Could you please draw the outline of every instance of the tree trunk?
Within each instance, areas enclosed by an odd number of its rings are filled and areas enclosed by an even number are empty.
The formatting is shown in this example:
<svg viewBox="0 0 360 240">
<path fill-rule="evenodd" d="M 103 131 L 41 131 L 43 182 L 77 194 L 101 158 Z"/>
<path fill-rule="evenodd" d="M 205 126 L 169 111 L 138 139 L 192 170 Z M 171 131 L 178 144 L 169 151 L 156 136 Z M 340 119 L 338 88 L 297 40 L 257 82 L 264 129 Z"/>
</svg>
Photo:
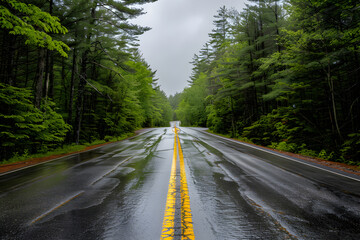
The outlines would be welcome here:
<svg viewBox="0 0 360 240">
<path fill-rule="evenodd" d="M 90 47 L 88 47 L 87 48 L 84 52 L 81 59 L 82 62 L 81 67 L 80 80 L 78 88 L 78 92 L 76 108 L 75 128 L 75 141 L 78 145 L 80 138 L 80 134 L 81 128 L 82 118 L 84 107 L 84 99 L 85 87 L 87 79 L 87 70 L 88 54 L 90 51 Z M 95 21 L 95 13 L 97 5 L 96 1 L 93 7 L 91 10 L 91 16 L 90 25 L 93 25 Z M 89 46 L 91 41 L 91 32 L 89 32 L 86 41 L 87 45 Z"/>
<path fill-rule="evenodd" d="M 14 67 L 16 47 L 16 36 L 15 36 L 5 33 L 6 37 L 4 37 L 5 41 L 8 41 L 4 45 L 3 59 L 4 65 L 3 74 L 4 72 L 3 81 L 5 82 L 12 86 L 14 85 Z"/>
<path fill-rule="evenodd" d="M 48 98 L 49 85 L 50 65 L 50 55 L 49 57 L 50 51 L 46 49 L 46 58 L 45 63 L 46 61 L 45 68 L 45 72 L 44 76 L 45 78 L 45 82 L 44 89 L 43 90 L 45 99 Z"/>
<path fill-rule="evenodd" d="M 279 37 L 280 33 L 279 35 L 278 16 L 278 6 L 276 1 L 275 3 L 275 16 L 276 26 L 275 24 L 276 28 L 276 36 Z M 280 54 L 281 50 L 280 44 L 278 44 L 277 42 L 276 46 L 277 44 L 277 50 Z"/>
<path fill-rule="evenodd" d="M 80 135 L 82 118 L 84 101 L 84 95 L 86 82 L 87 76 L 87 72 L 86 68 L 87 64 L 87 57 L 88 51 L 85 51 L 82 57 L 82 64 L 81 69 L 80 80 L 78 88 L 77 102 L 76 107 L 75 129 L 75 140 L 76 144 L 78 144 L 80 139 Z"/>
<path fill-rule="evenodd" d="M 328 63 L 327 74 L 327 79 L 329 87 L 330 93 L 331 105 L 333 117 L 334 126 L 338 135 L 340 139 L 341 141 L 342 139 L 342 135 L 339 127 L 337 113 L 335 99 L 335 91 L 333 78 L 332 78 L 331 74 L 330 59 Z"/>
<path fill-rule="evenodd" d="M 19 54 L 19 49 L 17 47 L 17 43 L 14 43 L 13 48 L 14 46 L 14 54 L 12 63 L 11 63 L 13 67 L 13 71 L 11 72 L 11 76 L 10 76 L 12 83 L 13 86 L 16 86 L 17 78 L 18 74 L 19 60 L 20 52 Z"/>
<path fill-rule="evenodd" d="M 356 131 L 360 130 L 360 107 L 359 100 L 360 84 L 356 84 L 355 88 L 353 88 L 351 96 L 351 106 L 355 106 L 350 108 L 351 118 L 353 123 L 352 126 L 352 132 L 356 132 Z M 360 62 L 359 58 L 358 53 L 359 50 L 357 45 L 355 43 L 354 45 L 354 52 L 355 66 L 356 72 L 354 73 L 353 82 L 358 83 L 360 82 Z"/>
<path fill-rule="evenodd" d="M 28 83 L 29 77 L 29 48 L 27 45 L 26 50 L 26 59 L 25 74 L 25 86 L 26 88 Z"/>
<path fill-rule="evenodd" d="M 65 58 L 62 58 L 61 61 L 61 84 L 62 86 L 60 91 L 59 96 L 61 96 L 61 98 L 64 98 L 64 107 L 65 111 L 68 111 L 67 106 L 68 108 L 68 88 L 66 84 L 66 69 Z"/>
<path fill-rule="evenodd" d="M 6 55 L 7 50 L 7 46 L 6 45 L 7 41 L 6 36 L 7 38 L 7 33 L 6 35 L 3 31 L 2 35 L 2 39 L 0 44 L 1 48 L 0 68 L 0 80 L 2 83 L 6 83 L 6 76 L 5 74 L 7 54 Z"/>
<path fill-rule="evenodd" d="M 47 49 L 46 58 L 46 98 L 53 98 L 53 89 L 54 83 L 53 64 L 53 55 L 51 51 Z M 49 0 L 49 12 L 52 16 L 53 12 L 53 0 Z"/>
<path fill-rule="evenodd" d="M 49 82 L 48 97 L 52 99 L 54 98 L 54 56 L 52 52 L 50 52 L 50 58 L 49 62 L 50 66 L 49 67 L 49 74 L 48 72 Z"/>
<path fill-rule="evenodd" d="M 250 77 L 250 79 L 249 80 L 253 82 L 252 91 L 252 99 L 253 104 L 251 120 L 253 122 L 257 120 L 257 116 L 258 106 L 257 96 L 256 81 L 254 77 Z M 253 58 L 251 51 L 250 53 L 250 76 L 253 71 L 254 71 Z"/>
<path fill-rule="evenodd" d="M 68 117 L 67 121 L 70 125 L 72 123 L 73 107 L 73 103 L 75 83 L 75 76 L 77 69 L 76 65 L 77 51 L 78 50 L 74 49 L 73 53 L 72 70 L 70 82 L 70 91 L 68 107 Z"/>
<path fill-rule="evenodd" d="M 40 108 L 41 101 L 43 93 L 43 84 L 45 65 L 45 50 L 44 48 L 40 48 L 39 50 L 38 69 L 35 81 L 35 106 L 38 108 Z"/>
<path fill-rule="evenodd" d="M 232 137 L 237 137 L 237 131 L 235 121 L 235 117 L 234 106 L 232 97 L 229 97 L 230 99 L 231 116 L 232 130 Z"/>
</svg>

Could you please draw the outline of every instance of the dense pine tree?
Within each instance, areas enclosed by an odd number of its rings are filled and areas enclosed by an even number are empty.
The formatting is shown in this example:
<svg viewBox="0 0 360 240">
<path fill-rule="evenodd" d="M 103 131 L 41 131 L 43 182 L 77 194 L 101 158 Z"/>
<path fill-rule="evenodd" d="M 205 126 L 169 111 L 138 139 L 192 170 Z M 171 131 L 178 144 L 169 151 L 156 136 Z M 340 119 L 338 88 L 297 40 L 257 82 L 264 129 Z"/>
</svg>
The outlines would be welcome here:
<svg viewBox="0 0 360 240">
<path fill-rule="evenodd" d="M 215 16 L 214 25 L 215 29 L 210 35 L 209 41 L 192 62 L 194 66 L 189 87 L 181 95 L 181 103 L 175 112 L 181 121 L 194 125 L 205 125 L 203 120 L 197 122 L 196 119 L 206 119 L 206 125 L 215 132 L 237 136 L 245 140 L 279 149 L 335 160 L 359 163 L 360 130 L 359 79 L 359 41 L 360 37 L 359 26 L 359 3 L 355 1 L 316 1 L 294 0 L 287 1 L 285 5 L 279 0 L 251 0 L 241 13 L 222 7 Z M 198 90 L 200 85 L 203 98 L 195 99 L 190 93 Z M 191 117 L 195 109 L 206 109 L 205 115 Z"/>
<path fill-rule="evenodd" d="M 34 0 L 30 1 L 12 0 L 0 0 L 0 40 L 1 46 L 0 69 L 0 97 L 1 109 L 0 114 L 1 160 L 10 158 L 15 154 L 33 153 L 61 146 L 65 141 L 78 143 L 91 142 L 98 139 L 109 139 L 113 136 L 121 136 L 141 127 L 167 125 L 172 115 L 172 110 L 166 96 L 156 85 L 154 74 L 137 49 L 137 36 L 150 29 L 132 24 L 128 21 L 144 13 L 138 5 L 156 1 L 152 0 L 110 1 L 86 0 L 77 1 L 73 0 L 56 1 L 52 0 Z"/>
</svg>

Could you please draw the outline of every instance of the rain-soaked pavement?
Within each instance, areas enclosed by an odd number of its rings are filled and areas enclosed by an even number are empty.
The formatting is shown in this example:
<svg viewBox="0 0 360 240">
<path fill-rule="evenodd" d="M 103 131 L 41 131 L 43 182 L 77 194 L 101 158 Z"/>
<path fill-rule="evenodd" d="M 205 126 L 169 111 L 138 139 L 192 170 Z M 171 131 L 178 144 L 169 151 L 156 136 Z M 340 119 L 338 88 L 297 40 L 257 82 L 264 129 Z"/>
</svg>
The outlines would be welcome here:
<svg viewBox="0 0 360 240">
<path fill-rule="evenodd" d="M 276 153 L 265 151 L 206 133 L 203 129 L 193 128 L 180 128 L 179 137 L 184 158 L 194 235 L 196 239 L 212 240 L 241 239 L 360 239 L 360 178 L 295 159 L 280 156 Z M 162 235 L 165 209 L 167 202 L 170 175 L 174 154 L 174 131 L 171 127 L 150 129 L 142 134 L 130 139 L 93 150 L 6 174 L 0 175 L 0 239 L 139 239 L 156 240 Z M 181 214 L 176 210 L 174 227 L 181 228 Z M 180 176 L 177 169 L 176 180 Z M 177 234 L 173 239 L 181 239 Z"/>
</svg>

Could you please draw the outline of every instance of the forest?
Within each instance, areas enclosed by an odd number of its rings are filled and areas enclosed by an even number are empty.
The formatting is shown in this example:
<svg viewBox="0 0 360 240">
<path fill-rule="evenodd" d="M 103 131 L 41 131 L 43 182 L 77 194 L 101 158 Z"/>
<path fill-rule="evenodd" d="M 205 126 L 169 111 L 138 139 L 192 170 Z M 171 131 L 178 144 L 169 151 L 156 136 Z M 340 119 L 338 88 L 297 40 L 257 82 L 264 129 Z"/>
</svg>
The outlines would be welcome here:
<svg viewBox="0 0 360 240">
<path fill-rule="evenodd" d="M 0 163 L 5 163 L 10 159 L 48 151 L 68 145 L 118 140 L 142 127 L 168 126 L 170 120 L 180 120 L 183 126 L 195 126 L 208 127 L 210 131 L 275 149 L 356 165 L 360 165 L 360 49 L 360 2 L 353 0 L 248 0 L 245 8 L 240 11 L 222 6 L 214 16 L 213 27 L 208 40 L 194 57 L 191 63 L 193 68 L 188 87 L 182 92 L 168 98 L 157 83 L 155 72 L 145 60 L 138 48 L 138 37 L 150 28 L 131 24 L 131 20 L 143 14 L 141 5 L 157 0 L 0 0 L 0 136 L 1 142 Z"/>
<path fill-rule="evenodd" d="M 1 141 L 0 162 L 5 163 L 8 159 L 44 152 L 70 144 L 92 143 L 98 140 L 108 141 L 119 138 L 144 127 L 167 126 L 172 117 L 172 109 L 165 94 L 158 85 L 155 73 L 144 60 L 138 49 L 138 37 L 150 28 L 131 24 L 130 20 L 142 14 L 141 4 L 153 2 L 157 0 L 125 0 L 121 1 L 101 0 L 0 0 L 0 137 Z"/>
<path fill-rule="evenodd" d="M 181 120 L 182 125 L 210 127 L 210 131 L 275 149 L 356 165 L 360 165 L 360 49 L 360 2 L 356 0 L 248 0 L 245 8 L 240 11 L 224 7 L 220 8 L 214 17 L 213 28 L 208 40 L 192 60 L 193 69 L 188 87 L 182 92 L 169 97 L 174 113 L 174 118 Z"/>
</svg>

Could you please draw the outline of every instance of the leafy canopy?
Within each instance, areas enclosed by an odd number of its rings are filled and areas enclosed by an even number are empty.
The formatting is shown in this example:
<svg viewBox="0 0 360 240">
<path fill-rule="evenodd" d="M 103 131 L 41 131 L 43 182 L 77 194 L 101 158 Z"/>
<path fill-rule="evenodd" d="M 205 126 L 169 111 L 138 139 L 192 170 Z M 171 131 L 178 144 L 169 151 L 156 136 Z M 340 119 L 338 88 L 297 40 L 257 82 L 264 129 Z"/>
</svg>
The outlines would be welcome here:
<svg viewBox="0 0 360 240">
<path fill-rule="evenodd" d="M 68 32 L 66 28 L 59 23 L 59 18 L 52 16 L 48 13 L 43 11 L 35 5 L 23 3 L 16 0 L 0 0 L 3 4 L 0 7 L 0 27 L 9 30 L 9 33 L 15 35 L 23 35 L 26 39 L 25 44 L 37 46 L 57 51 L 61 56 L 66 57 L 69 55 L 65 52 L 71 50 L 66 44 L 61 41 L 55 40 L 50 36 L 50 33 L 59 33 L 64 34 Z"/>
</svg>

